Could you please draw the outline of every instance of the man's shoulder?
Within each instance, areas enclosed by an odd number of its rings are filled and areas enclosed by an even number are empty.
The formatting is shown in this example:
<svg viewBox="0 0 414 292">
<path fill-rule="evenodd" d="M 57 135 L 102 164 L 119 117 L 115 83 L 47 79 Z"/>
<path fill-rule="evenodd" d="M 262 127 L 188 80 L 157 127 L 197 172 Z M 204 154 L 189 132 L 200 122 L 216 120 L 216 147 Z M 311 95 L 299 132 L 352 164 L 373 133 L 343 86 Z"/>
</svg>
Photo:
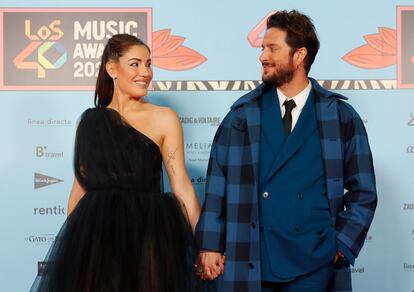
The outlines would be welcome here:
<svg viewBox="0 0 414 292">
<path fill-rule="evenodd" d="M 358 119 L 360 119 L 360 116 L 353 106 L 347 102 L 343 100 L 338 99 L 337 102 L 338 106 L 338 110 L 341 120 L 346 121 Z"/>
<path fill-rule="evenodd" d="M 254 89 L 247 93 L 243 95 L 235 101 L 231 107 L 231 110 L 234 110 L 248 103 L 254 102 L 255 101 L 262 96 L 263 92 L 269 88 L 269 84 L 262 83 Z"/>
</svg>

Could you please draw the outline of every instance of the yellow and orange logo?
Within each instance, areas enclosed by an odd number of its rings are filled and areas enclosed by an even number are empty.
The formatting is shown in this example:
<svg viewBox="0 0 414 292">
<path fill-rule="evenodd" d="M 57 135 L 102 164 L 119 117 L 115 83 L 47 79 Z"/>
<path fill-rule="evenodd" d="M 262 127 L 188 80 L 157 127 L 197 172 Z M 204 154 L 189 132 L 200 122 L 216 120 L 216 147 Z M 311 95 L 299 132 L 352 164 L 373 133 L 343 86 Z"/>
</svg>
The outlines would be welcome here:
<svg viewBox="0 0 414 292">
<path fill-rule="evenodd" d="M 18 69 L 32 69 L 37 70 L 37 78 L 46 78 L 46 69 L 57 69 L 64 65 L 67 59 L 67 52 L 65 47 L 57 41 L 63 37 L 64 33 L 59 27 L 62 21 L 58 20 L 54 20 L 48 25 L 43 25 L 37 30 L 36 34 L 32 34 L 31 29 L 31 21 L 27 19 L 25 21 L 25 36 L 32 42 L 18 54 L 13 61 L 15 65 Z M 60 56 L 53 62 L 45 56 L 47 52 L 53 48 Z M 37 56 L 37 61 L 33 61 L 27 60 L 33 55 Z"/>
</svg>

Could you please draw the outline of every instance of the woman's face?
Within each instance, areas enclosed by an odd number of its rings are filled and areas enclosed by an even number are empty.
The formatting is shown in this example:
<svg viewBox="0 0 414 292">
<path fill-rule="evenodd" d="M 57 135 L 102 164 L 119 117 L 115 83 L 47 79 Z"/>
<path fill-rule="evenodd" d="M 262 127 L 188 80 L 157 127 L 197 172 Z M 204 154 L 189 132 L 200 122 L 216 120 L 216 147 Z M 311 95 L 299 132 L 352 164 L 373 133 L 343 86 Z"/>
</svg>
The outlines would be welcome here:
<svg viewBox="0 0 414 292">
<path fill-rule="evenodd" d="M 115 85 L 115 91 L 116 91 L 125 96 L 136 98 L 140 98 L 147 95 L 149 85 L 152 79 L 153 74 L 149 50 L 145 46 L 135 45 L 129 48 L 118 61 L 118 62 L 110 64 L 112 72 L 111 76 L 116 76 Z"/>
</svg>

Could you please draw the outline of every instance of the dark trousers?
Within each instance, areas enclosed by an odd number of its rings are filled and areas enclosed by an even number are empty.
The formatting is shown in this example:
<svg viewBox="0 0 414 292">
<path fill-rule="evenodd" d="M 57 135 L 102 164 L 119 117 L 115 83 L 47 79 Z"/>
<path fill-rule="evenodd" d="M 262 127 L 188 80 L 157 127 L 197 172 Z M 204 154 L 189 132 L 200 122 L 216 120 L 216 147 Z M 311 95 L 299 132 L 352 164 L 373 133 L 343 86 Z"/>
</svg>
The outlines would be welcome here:
<svg viewBox="0 0 414 292">
<path fill-rule="evenodd" d="M 325 265 L 310 273 L 298 277 L 291 281 L 287 282 L 262 282 L 262 292 L 326 292 L 327 290 L 334 271 L 334 265 L 330 263 L 330 264 Z"/>
</svg>

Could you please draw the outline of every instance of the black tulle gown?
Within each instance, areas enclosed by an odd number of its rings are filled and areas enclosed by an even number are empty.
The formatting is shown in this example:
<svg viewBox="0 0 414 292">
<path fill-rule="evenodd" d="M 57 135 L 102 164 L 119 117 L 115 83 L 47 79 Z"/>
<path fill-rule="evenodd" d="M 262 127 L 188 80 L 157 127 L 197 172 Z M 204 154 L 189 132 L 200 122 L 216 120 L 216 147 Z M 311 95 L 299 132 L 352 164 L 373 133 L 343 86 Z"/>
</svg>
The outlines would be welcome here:
<svg viewBox="0 0 414 292">
<path fill-rule="evenodd" d="M 105 108 L 93 108 L 85 111 L 80 119 L 76 136 L 74 165 L 76 177 L 86 192 L 62 227 L 45 260 L 48 264 L 43 277 L 38 275 L 30 291 L 83 292 L 130 292 L 175 292 L 196 291 L 196 278 L 194 274 L 195 250 L 190 227 L 182 204 L 170 194 L 162 192 L 162 158 L 158 146 L 150 139 L 127 123 L 116 111 Z"/>
</svg>

